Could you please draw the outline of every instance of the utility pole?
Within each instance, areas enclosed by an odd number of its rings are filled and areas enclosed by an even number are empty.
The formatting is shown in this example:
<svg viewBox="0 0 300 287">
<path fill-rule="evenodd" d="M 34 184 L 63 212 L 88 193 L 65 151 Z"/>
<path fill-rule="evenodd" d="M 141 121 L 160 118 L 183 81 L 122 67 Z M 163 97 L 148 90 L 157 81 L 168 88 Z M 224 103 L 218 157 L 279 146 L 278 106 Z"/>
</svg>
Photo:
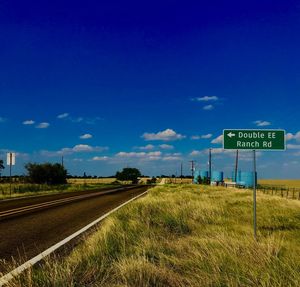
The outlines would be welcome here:
<svg viewBox="0 0 300 287">
<path fill-rule="evenodd" d="M 239 150 L 236 150 L 236 154 L 235 169 L 235 176 L 234 177 L 236 183 L 237 181 L 237 176 L 238 168 L 238 164 Z"/>
<path fill-rule="evenodd" d="M 210 147 L 209 152 L 209 179 L 211 182 L 212 169 L 211 154 L 212 149 Z"/>
<path fill-rule="evenodd" d="M 181 183 L 182 185 L 183 172 L 183 163 L 181 161 Z"/>
<path fill-rule="evenodd" d="M 64 155 L 63 157 L 62 155 L 61 162 L 62 167 L 64 167 Z"/>
<path fill-rule="evenodd" d="M 194 171 L 195 161 L 193 160 L 189 161 L 191 162 L 191 166 L 192 176 L 192 181 L 194 177 Z"/>
</svg>

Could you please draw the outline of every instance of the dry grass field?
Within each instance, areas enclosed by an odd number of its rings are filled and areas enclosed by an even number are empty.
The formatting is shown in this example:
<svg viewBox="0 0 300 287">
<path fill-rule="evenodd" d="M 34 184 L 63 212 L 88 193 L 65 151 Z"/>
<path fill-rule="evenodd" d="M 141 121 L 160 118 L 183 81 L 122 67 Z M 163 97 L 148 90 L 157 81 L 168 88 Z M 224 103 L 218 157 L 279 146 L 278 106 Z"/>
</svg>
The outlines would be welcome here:
<svg viewBox="0 0 300 287">
<path fill-rule="evenodd" d="M 68 183 L 75 184 L 109 184 L 117 180 L 114 178 L 80 178 L 71 178 L 67 180 Z"/>
<path fill-rule="evenodd" d="M 40 287 L 63 286 L 146 287 L 197 287 L 201 286 L 264 287 L 300 287 L 300 220 L 299 216 L 300 202 L 266 195 L 259 193 L 257 199 L 258 205 L 258 241 L 253 240 L 252 217 L 252 190 L 227 189 L 222 187 L 199 186 L 187 185 L 176 185 L 158 186 L 150 190 L 148 195 L 132 203 L 111 216 L 101 224 L 98 231 L 88 238 L 69 255 L 65 258 L 49 257 L 44 265 L 30 270 L 9 284 L 9 286 L 35 286 Z"/>
<path fill-rule="evenodd" d="M 263 185 L 278 187 L 291 188 L 300 188 L 300 179 L 292 179 L 288 180 L 282 179 L 263 179 L 258 181 L 258 184 Z"/>
<path fill-rule="evenodd" d="M 105 184 L 109 184 L 117 180 L 115 179 L 117 178 L 92 178 L 82 179 L 84 178 L 77 179 L 71 178 L 73 179 L 68 179 L 68 183 L 77 184 L 82 184 L 86 183 L 89 184 L 101 183 Z M 192 179 L 188 179 L 184 178 L 182 180 L 179 178 L 167 178 L 166 181 L 166 183 L 187 184 L 192 183 Z M 145 178 L 140 178 L 140 183 L 146 184 L 148 182 L 146 181 L 152 178 L 147 177 L 143 177 Z M 157 182 L 159 183 L 161 179 L 158 178 Z M 126 183 L 128 182 L 123 182 Z"/>
<path fill-rule="evenodd" d="M 182 180 L 179 178 L 166 178 L 165 181 L 165 183 L 170 184 L 190 184 L 192 183 L 192 179 L 184 178 Z"/>
<path fill-rule="evenodd" d="M 95 183 L 97 182 L 85 182 L 78 181 L 76 182 L 60 185 L 53 185 L 37 184 L 17 183 L 13 183 L 10 189 L 10 184 L 6 183 L 0 183 L 0 199 L 30 196 L 49 194 L 69 192 L 97 189 L 107 187 L 112 185 L 112 182 L 107 183 L 101 182 Z M 124 181 L 123 184 L 127 184 Z M 116 186 L 118 185 L 113 185 Z"/>
</svg>

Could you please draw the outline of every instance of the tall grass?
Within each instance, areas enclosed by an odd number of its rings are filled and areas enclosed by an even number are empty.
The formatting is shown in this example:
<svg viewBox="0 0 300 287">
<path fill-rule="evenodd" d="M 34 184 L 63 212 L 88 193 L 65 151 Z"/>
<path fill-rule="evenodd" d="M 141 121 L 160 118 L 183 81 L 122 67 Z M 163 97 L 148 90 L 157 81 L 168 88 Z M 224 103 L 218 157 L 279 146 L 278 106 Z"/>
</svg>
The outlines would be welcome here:
<svg viewBox="0 0 300 287">
<path fill-rule="evenodd" d="M 171 185 L 166 187 L 161 186 L 153 188 L 147 196 L 118 211 L 101 225 L 98 231 L 88 238 L 66 258 L 48 258 L 43 266 L 30 270 L 10 284 L 11 286 L 176 286 L 300 286 L 300 229 L 299 202 L 258 194 L 258 241 L 253 240 L 252 221 L 252 196 L 249 190 L 240 190 L 208 187 Z"/>
<path fill-rule="evenodd" d="M 85 183 L 81 184 L 77 183 L 69 184 L 56 185 L 36 184 L 30 184 L 14 183 L 11 185 L 3 182 L 0 186 L 0 199 L 3 199 L 13 197 L 19 197 L 36 195 L 49 194 L 66 192 L 70 192 L 84 190 L 90 190 L 102 188 L 109 186 L 112 184 L 96 183 Z"/>
</svg>

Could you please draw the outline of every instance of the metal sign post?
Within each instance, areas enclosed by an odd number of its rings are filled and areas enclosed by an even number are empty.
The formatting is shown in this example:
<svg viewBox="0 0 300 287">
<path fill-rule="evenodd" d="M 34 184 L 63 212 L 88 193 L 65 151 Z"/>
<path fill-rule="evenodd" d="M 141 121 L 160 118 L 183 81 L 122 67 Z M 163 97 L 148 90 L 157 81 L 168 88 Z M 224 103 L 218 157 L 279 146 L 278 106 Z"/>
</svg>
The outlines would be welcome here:
<svg viewBox="0 0 300 287">
<path fill-rule="evenodd" d="M 15 165 L 15 153 L 10 153 L 12 152 L 8 153 L 7 154 L 7 165 L 9 165 L 10 174 L 9 178 L 10 176 L 10 181 L 9 179 L 10 185 L 10 196 L 11 198 L 12 188 L 12 179 L 11 175 L 12 171 L 12 165 Z"/>
<path fill-rule="evenodd" d="M 285 130 L 259 130 L 245 129 L 241 130 L 237 129 L 224 129 L 223 132 L 223 150 L 237 150 L 236 160 L 235 175 L 235 180 L 237 177 L 237 170 L 238 150 L 253 150 L 253 223 L 254 235 L 255 241 L 257 238 L 257 213 L 256 206 L 257 208 L 256 195 L 257 175 L 256 168 L 256 150 L 277 151 L 281 151 L 286 149 L 286 143 Z"/>
<path fill-rule="evenodd" d="M 12 163 L 12 153 L 10 153 L 10 198 L 11 196 L 11 187 L 12 183 L 11 180 L 12 182 L 11 177 Z"/>
</svg>

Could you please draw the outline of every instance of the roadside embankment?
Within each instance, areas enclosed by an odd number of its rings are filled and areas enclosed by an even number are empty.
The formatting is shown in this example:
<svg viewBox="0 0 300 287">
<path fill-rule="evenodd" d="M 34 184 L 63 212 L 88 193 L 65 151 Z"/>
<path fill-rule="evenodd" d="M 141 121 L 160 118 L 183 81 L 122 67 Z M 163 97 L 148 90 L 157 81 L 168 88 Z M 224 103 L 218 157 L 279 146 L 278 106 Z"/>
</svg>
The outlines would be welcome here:
<svg viewBox="0 0 300 287">
<path fill-rule="evenodd" d="M 170 185 L 168 186 L 158 186 L 149 191 L 148 195 L 118 211 L 103 223 L 95 233 L 79 246 L 66 258 L 49 257 L 42 266 L 26 272 L 9 286 L 169 286 L 273 286 L 300 286 L 300 219 L 299 214 L 300 202 L 270 196 L 258 193 L 258 241 L 253 240 L 252 219 L 252 194 L 250 190 L 242 190 L 186 185 L 181 186 Z"/>
</svg>

